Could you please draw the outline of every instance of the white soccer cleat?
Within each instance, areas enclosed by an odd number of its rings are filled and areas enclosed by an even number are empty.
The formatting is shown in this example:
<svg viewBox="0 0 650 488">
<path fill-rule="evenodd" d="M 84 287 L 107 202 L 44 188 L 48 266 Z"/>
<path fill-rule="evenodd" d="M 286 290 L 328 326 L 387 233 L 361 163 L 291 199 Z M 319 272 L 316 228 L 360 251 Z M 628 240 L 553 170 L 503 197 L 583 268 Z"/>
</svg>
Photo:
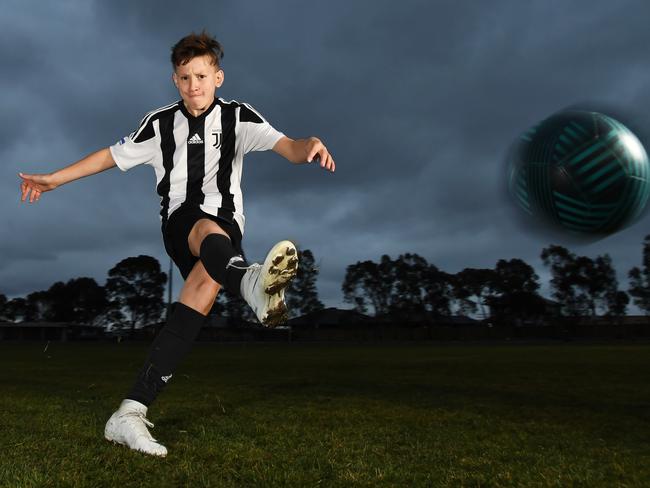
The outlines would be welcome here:
<svg viewBox="0 0 650 488">
<path fill-rule="evenodd" d="M 105 428 L 105 438 L 110 441 L 120 444 L 125 445 L 131 449 L 155 456 L 165 457 L 167 454 L 167 449 L 152 437 L 146 426 L 153 428 L 154 426 L 146 417 L 147 407 L 139 402 L 132 400 L 124 400 L 117 411 L 109 418 Z"/>
<path fill-rule="evenodd" d="M 241 282 L 241 295 L 253 310 L 263 326 L 273 327 L 288 321 L 288 313 L 284 298 L 284 290 L 296 275 L 298 267 L 298 257 L 295 245 L 289 241 L 281 241 L 271 249 L 262 265 L 255 263 L 248 268 Z"/>
</svg>

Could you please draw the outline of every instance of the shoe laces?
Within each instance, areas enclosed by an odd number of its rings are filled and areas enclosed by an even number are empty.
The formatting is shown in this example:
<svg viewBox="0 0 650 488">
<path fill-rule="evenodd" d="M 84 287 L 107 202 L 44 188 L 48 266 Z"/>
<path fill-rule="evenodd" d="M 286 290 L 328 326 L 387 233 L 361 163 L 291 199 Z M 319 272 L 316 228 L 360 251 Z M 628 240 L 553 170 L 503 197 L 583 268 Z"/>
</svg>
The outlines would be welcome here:
<svg viewBox="0 0 650 488">
<path fill-rule="evenodd" d="M 257 271 L 261 270 L 262 266 L 262 265 L 258 263 L 254 263 L 247 267 L 251 270 L 251 274 L 254 275 L 255 279 L 253 286 L 256 286 L 257 282 L 262 274 L 258 272 Z"/>
<path fill-rule="evenodd" d="M 133 411 L 123 414 L 123 417 L 129 417 L 129 421 L 133 419 L 132 424 L 139 434 L 145 435 L 150 439 L 155 442 L 157 442 L 151 435 L 146 427 L 154 428 L 154 424 L 148 420 L 143 412 Z"/>
<path fill-rule="evenodd" d="M 247 270 L 242 281 L 242 283 L 246 292 L 242 290 L 242 296 L 255 312 L 257 308 L 257 303 L 254 297 L 254 291 L 260 278 L 262 265 L 258 263 L 253 263 L 247 267 Z"/>
</svg>

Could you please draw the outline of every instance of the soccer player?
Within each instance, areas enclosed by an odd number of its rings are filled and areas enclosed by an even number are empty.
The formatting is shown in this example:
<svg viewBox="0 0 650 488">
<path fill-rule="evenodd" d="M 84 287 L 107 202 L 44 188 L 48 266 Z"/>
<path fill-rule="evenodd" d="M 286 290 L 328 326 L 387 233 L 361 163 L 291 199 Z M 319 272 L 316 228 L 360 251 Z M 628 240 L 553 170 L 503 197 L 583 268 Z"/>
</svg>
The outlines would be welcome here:
<svg viewBox="0 0 650 488">
<path fill-rule="evenodd" d="M 335 163 L 324 144 L 316 137 L 293 140 L 275 129 L 248 104 L 216 98 L 216 91 L 225 81 L 222 67 L 223 49 L 219 42 L 204 32 L 185 36 L 172 49 L 173 81 L 179 92 L 181 100 L 150 112 L 143 118 L 137 130 L 113 145 L 95 152 L 64 168 L 49 174 L 21 174 L 21 201 L 37 202 L 43 193 L 75 180 L 107 170 L 116 166 L 125 171 L 139 164 L 148 164 L 154 168 L 161 202 L 162 233 L 165 249 L 179 269 L 185 281 L 178 302 L 174 303 L 167 322 L 155 339 L 146 360 L 125 400 L 106 423 L 105 438 L 151 455 L 166 456 L 167 449 L 151 436 L 146 426 L 153 427 L 146 417 L 148 408 L 171 378 L 178 364 L 189 351 L 221 288 L 240 294 L 251 307 L 262 325 L 273 326 L 286 320 L 287 310 L 284 301 L 284 290 L 296 274 L 298 263 L 296 248 L 290 241 L 283 241 L 272 247 L 263 264 L 246 263 L 241 243 L 244 227 L 243 199 L 240 184 L 244 153 L 271 150 L 295 164 L 316 161 L 326 170 L 335 172 Z"/>
</svg>

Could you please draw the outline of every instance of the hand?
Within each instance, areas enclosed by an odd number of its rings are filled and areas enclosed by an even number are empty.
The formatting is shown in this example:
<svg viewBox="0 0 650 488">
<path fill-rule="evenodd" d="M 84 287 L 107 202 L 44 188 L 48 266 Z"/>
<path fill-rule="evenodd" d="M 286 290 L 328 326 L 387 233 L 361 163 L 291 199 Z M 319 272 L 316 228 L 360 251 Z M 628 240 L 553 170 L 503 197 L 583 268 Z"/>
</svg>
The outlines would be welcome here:
<svg viewBox="0 0 650 488">
<path fill-rule="evenodd" d="M 310 162 L 319 162 L 321 167 L 331 172 L 335 172 L 335 163 L 331 155 L 324 144 L 316 137 L 312 137 L 308 139 L 307 154 L 308 152 L 307 161 Z"/>
<path fill-rule="evenodd" d="M 58 186 L 52 182 L 52 176 L 49 174 L 41 174 L 31 175 L 20 173 L 19 174 L 22 180 L 21 185 L 21 201 L 24 202 L 29 198 L 29 202 L 32 203 L 36 202 L 40 199 L 41 193 L 55 189 Z"/>
</svg>

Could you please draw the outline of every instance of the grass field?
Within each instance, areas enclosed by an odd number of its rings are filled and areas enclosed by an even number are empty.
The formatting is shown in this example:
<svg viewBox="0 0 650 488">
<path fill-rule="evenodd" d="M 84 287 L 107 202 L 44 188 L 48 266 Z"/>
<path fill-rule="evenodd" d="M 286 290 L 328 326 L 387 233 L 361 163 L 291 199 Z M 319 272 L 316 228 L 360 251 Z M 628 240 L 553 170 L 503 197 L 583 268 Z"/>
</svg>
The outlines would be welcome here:
<svg viewBox="0 0 650 488">
<path fill-rule="evenodd" d="M 0 343 L 0 487 L 55 486 L 129 487 L 134 486 L 245 486 L 650 486 L 650 345 L 297 345 L 259 344 L 237 345 L 199 344 L 148 415 L 156 425 L 153 434 L 171 451 L 166 459 L 151 458 L 103 440 L 103 426 L 127 389 L 148 348 L 145 344 L 51 343 L 44 352 L 44 344 Z"/>
</svg>

